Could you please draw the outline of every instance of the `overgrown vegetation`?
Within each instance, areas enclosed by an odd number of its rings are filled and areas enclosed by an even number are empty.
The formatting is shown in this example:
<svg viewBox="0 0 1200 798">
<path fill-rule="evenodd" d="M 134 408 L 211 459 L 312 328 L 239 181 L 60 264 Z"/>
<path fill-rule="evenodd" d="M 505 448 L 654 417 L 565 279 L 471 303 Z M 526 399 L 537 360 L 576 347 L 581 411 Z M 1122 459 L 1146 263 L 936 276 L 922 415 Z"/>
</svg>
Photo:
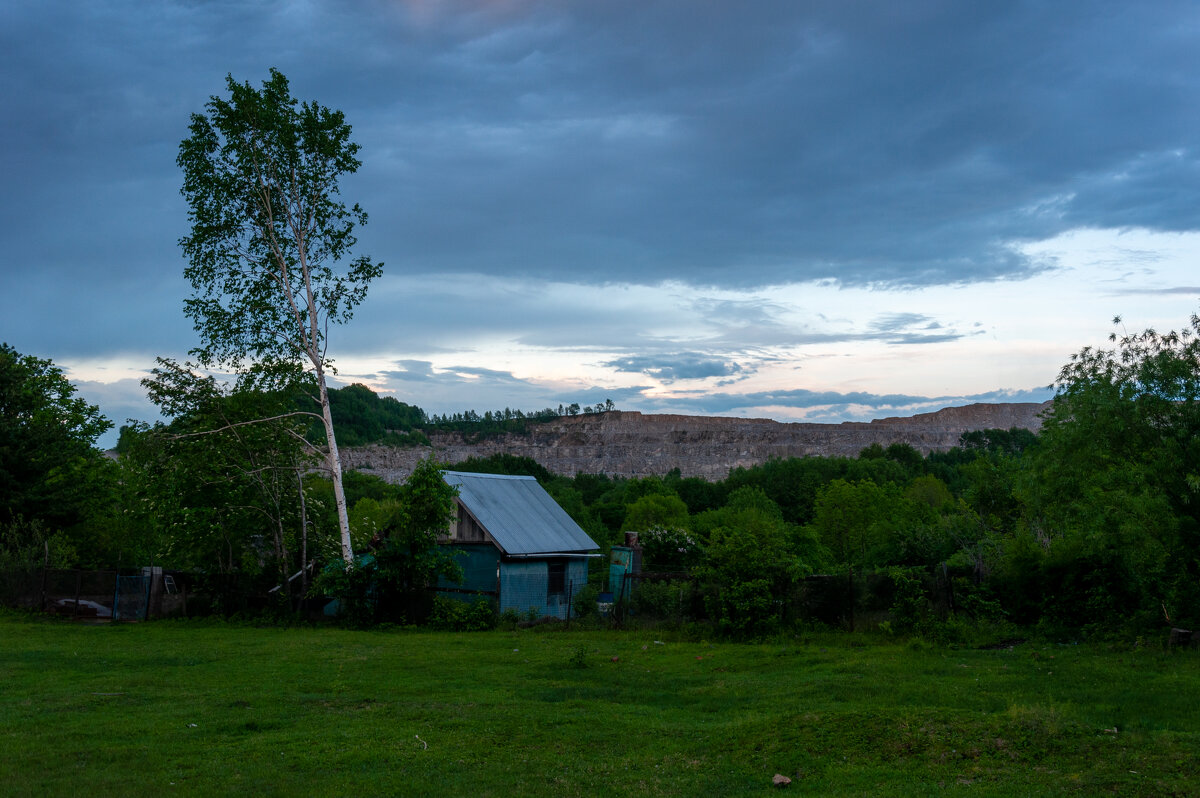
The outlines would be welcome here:
<svg viewBox="0 0 1200 798">
<path fill-rule="evenodd" d="M 341 604 L 339 616 L 348 626 L 365 627 L 380 623 L 412 624 L 424 621 L 430 617 L 434 599 L 426 588 L 443 578 L 453 581 L 461 580 L 461 570 L 449 553 L 437 545 L 437 536 L 445 530 L 454 513 L 456 489 L 443 481 L 439 465 L 433 459 L 421 462 L 392 498 L 380 503 L 371 501 L 369 514 L 356 512 L 357 518 L 369 520 L 374 533 L 370 546 L 371 554 L 362 556 L 349 567 L 336 561 L 326 566 L 315 588 L 319 595 L 336 597 Z M 452 625 L 444 608 L 439 608 L 438 620 Z"/>
</svg>

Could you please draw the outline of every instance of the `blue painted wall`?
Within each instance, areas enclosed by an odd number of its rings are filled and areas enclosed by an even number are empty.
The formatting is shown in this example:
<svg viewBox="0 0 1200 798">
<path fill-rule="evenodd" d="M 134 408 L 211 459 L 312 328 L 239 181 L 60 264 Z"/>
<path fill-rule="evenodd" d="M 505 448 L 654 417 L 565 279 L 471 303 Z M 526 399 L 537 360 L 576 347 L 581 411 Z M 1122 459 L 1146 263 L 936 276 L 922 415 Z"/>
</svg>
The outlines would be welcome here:
<svg viewBox="0 0 1200 798">
<path fill-rule="evenodd" d="M 501 563 L 500 612 L 512 609 L 523 615 L 535 610 L 537 617 L 554 617 L 566 620 L 569 597 L 578 592 L 587 582 L 587 560 L 580 558 L 573 558 L 566 561 L 564 593 L 548 595 L 549 570 L 547 560 L 529 560 Z"/>
</svg>

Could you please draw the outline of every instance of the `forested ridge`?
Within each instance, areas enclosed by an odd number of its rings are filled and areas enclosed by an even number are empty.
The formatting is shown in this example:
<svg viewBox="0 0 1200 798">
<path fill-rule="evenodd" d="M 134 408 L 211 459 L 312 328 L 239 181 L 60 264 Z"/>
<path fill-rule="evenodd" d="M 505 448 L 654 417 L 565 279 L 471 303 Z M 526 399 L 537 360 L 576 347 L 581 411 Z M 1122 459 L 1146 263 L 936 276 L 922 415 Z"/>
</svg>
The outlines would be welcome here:
<svg viewBox="0 0 1200 798">
<path fill-rule="evenodd" d="M 344 446 L 361 446 L 375 444 L 398 446 L 417 446 L 430 444 L 427 434 L 436 431 L 456 431 L 474 440 L 500 435 L 527 431 L 531 424 L 543 423 L 557 418 L 606 412 L 616 409 L 612 401 L 585 406 L 573 403 L 529 411 L 507 407 L 480 413 L 473 409 L 443 414 L 428 414 L 419 407 L 402 402 L 390 396 L 377 394 L 364 384 L 353 384 L 329 391 L 336 439 Z M 308 432 L 309 439 L 319 444 L 324 438 L 319 424 L 313 423 Z M 301 397 L 296 407 L 304 405 Z"/>
</svg>

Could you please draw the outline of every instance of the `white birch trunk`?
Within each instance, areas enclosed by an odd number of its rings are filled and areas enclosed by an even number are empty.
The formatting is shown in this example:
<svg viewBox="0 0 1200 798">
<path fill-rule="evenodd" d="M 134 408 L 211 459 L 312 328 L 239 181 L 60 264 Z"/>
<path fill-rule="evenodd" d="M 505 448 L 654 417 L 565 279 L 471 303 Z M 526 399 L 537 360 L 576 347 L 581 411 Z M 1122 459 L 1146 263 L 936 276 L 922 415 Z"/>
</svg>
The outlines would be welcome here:
<svg viewBox="0 0 1200 798">
<path fill-rule="evenodd" d="M 348 566 L 353 564 L 354 556 L 350 534 L 347 506 L 343 485 L 340 456 L 335 437 L 329 400 L 323 369 L 317 368 L 317 375 L 321 407 L 327 442 L 327 462 L 333 486 L 337 516 L 340 531 L 342 558 Z"/>
</svg>

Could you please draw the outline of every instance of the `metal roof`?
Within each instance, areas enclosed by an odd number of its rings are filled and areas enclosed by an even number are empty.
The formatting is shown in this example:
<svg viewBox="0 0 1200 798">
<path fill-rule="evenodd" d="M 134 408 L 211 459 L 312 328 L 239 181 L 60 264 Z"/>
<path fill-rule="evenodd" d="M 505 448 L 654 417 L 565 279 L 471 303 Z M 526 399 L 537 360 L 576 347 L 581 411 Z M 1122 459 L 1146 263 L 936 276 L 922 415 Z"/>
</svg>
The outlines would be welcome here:
<svg viewBox="0 0 1200 798">
<path fill-rule="evenodd" d="M 459 499 L 473 517 L 493 538 L 504 553 L 511 555 L 553 553 L 573 553 L 593 551 L 600 548 L 531 476 L 513 476 L 445 471 L 442 476 L 447 483 L 459 488 Z"/>
</svg>

